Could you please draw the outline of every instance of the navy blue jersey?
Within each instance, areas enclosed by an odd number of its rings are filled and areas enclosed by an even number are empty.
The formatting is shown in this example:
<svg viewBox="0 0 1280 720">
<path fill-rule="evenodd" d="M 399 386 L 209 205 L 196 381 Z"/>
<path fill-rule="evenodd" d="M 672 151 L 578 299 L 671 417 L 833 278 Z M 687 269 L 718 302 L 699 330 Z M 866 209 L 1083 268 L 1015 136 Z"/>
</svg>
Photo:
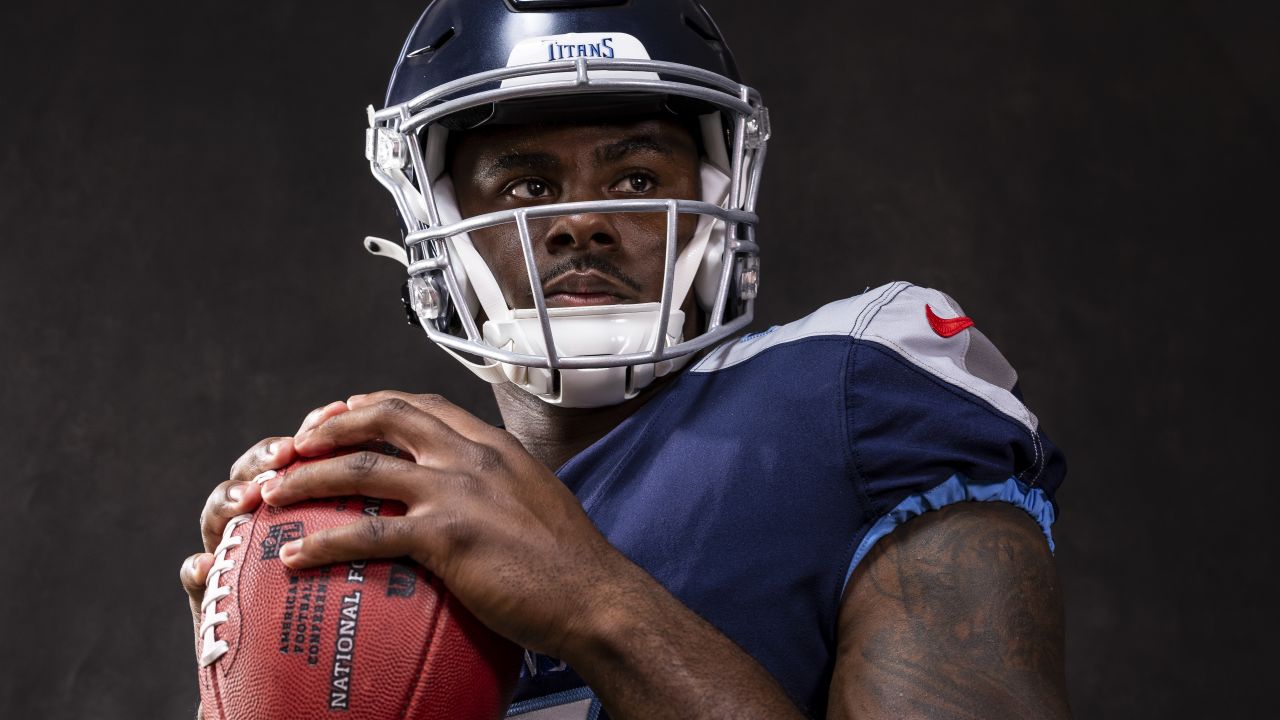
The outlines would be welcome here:
<svg viewBox="0 0 1280 720">
<path fill-rule="evenodd" d="M 850 574 L 878 539 L 915 515 L 959 501 L 1003 501 L 1022 507 L 1041 525 L 1052 549 L 1053 495 L 1066 470 L 1061 455 L 1039 430 L 1037 418 L 1022 403 L 1012 367 L 948 296 L 901 282 L 828 305 L 800 321 L 725 343 L 692 366 L 606 436 L 567 463 L 558 473 L 608 540 L 693 610 L 751 654 L 806 712 L 823 715 L 835 657 L 838 607 Z M 605 717 L 598 702 L 572 669 L 556 659 L 530 654 L 509 716 L 529 720 L 590 720 Z"/>
</svg>

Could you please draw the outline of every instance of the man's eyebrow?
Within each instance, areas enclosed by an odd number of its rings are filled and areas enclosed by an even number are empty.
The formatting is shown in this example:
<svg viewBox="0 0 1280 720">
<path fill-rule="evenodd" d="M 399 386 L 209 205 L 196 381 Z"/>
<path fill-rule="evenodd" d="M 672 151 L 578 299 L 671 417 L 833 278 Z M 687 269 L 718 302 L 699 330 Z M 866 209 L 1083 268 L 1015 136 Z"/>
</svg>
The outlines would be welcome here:
<svg viewBox="0 0 1280 720">
<path fill-rule="evenodd" d="M 478 174 L 484 179 L 488 179 L 500 174 L 514 169 L 535 172 L 546 172 L 556 170 L 561 167 L 561 163 L 555 156 L 548 153 L 512 151 L 498 156 L 491 161 L 485 164 Z"/>
<path fill-rule="evenodd" d="M 646 151 L 653 152 L 666 156 L 671 156 L 673 152 L 669 145 L 661 142 L 652 134 L 631 136 L 609 144 L 598 147 L 595 151 L 595 160 L 598 165 L 617 161 L 633 153 Z"/>
</svg>

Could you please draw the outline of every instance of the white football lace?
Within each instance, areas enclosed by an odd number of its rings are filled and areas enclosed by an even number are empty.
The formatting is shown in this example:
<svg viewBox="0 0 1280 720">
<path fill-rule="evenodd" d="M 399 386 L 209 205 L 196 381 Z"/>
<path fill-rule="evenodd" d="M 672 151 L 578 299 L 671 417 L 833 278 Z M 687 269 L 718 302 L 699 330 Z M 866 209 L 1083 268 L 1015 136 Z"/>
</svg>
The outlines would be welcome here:
<svg viewBox="0 0 1280 720">
<path fill-rule="evenodd" d="M 206 667 L 215 662 L 229 650 L 227 640 L 215 639 L 215 629 L 228 620 L 228 612 L 217 612 L 216 603 L 231 593 L 231 587 L 220 585 L 220 579 L 223 572 L 230 570 L 234 567 L 234 561 L 227 557 L 229 551 L 242 543 L 243 537 L 233 535 L 234 530 L 240 525 L 249 522 L 253 515 L 245 514 L 231 519 L 225 528 L 222 540 L 214 551 L 215 561 L 206 579 L 206 590 L 201 606 L 203 619 L 200 629 L 202 645 L 199 661 L 201 667 Z"/>
</svg>

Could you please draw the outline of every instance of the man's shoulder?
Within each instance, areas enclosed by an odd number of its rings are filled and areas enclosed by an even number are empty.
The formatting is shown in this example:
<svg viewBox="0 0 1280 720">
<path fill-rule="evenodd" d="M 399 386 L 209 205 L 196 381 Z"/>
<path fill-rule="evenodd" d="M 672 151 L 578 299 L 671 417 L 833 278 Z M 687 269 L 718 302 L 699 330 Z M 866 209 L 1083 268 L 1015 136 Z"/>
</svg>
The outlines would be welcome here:
<svg viewBox="0 0 1280 720">
<path fill-rule="evenodd" d="M 908 367 L 927 380 L 978 400 L 1034 432 L 1039 422 L 1022 401 L 1018 388 L 1018 374 L 1011 364 L 955 299 L 940 290 L 903 283 L 893 283 L 878 289 L 875 300 L 857 321 L 850 335 L 864 345 L 880 352 L 866 354 L 859 360 L 864 376 L 873 374 L 882 377 L 875 369 L 889 363 Z"/>
<path fill-rule="evenodd" d="M 1038 421 L 1017 396 L 1018 373 L 954 298 L 939 290 L 898 280 L 828 304 L 801 319 L 725 343 L 690 368 L 693 374 L 708 374 L 726 371 L 750 375 L 756 367 L 777 380 L 779 375 L 800 374 L 806 376 L 839 374 L 845 384 L 869 381 L 881 387 L 909 383 L 910 387 L 889 388 L 889 398 L 899 397 L 923 382 L 948 387 L 978 400 L 1032 430 Z M 908 374 L 883 372 L 887 365 L 911 370 Z"/>
<path fill-rule="evenodd" d="M 902 281 L 895 281 L 825 305 L 799 320 L 746 335 L 722 345 L 691 368 L 692 372 L 712 372 L 741 364 L 769 351 L 814 339 L 841 338 L 876 343 L 915 362 L 932 365 L 924 358 L 965 356 L 977 351 L 995 350 L 953 298 L 941 291 Z M 976 358 L 980 367 L 974 369 L 990 378 L 995 385 L 1011 388 L 1016 379 L 1011 367 L 985 356 Z"/>
<path fill-rule="evenodd" d="M 790 346 L 811 339 L 853 337 L 861 323 L 869 316 L 873 316 L 884 300 L 891 297 L 907 287 L 915 287 L 906 282 L 895 282 L 873 289 L 868 289 L 858 295 L 828 303 L 807 316 L 786 324 L 773 326 L 764 331 L 751 333 L 723 344 L 692 367 L 690 371 L 700 373 L 713 372 L 746 363 L 769 351 Z"/>
</svg>

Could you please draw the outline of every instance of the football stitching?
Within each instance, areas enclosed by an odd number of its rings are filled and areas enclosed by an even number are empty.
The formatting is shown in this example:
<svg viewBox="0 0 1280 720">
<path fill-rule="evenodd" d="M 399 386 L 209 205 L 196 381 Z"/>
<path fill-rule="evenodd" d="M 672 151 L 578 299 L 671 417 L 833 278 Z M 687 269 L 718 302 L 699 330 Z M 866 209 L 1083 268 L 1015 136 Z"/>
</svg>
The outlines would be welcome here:
<svg viewBox="0 0 1280 720">
<path fill-rule="evenodd" d="M 230 550 L 242 544 L 243 538 L 233 534 L 236 528 L 252 519 L 252 514 L 244 514 L 231 519 L 224 530 L 223 539 L 214 551 L 215 561 L 206 579 L 206 592 L 200 607 L 204 618 L 200 630 L 202 641 L 201 653 L 199 660 L 201 667 L 207 667 L 215 662 L 227 652 L 229 648 L 227 641 L 216 637 L 216 628 L 229 620 L 227 611 L 217 612 L 217 603 L 232 593 L 231 588 L 220 584 L 222 573 L 234 569 L 235 563 L 228 555 Z"/>
</svg>

